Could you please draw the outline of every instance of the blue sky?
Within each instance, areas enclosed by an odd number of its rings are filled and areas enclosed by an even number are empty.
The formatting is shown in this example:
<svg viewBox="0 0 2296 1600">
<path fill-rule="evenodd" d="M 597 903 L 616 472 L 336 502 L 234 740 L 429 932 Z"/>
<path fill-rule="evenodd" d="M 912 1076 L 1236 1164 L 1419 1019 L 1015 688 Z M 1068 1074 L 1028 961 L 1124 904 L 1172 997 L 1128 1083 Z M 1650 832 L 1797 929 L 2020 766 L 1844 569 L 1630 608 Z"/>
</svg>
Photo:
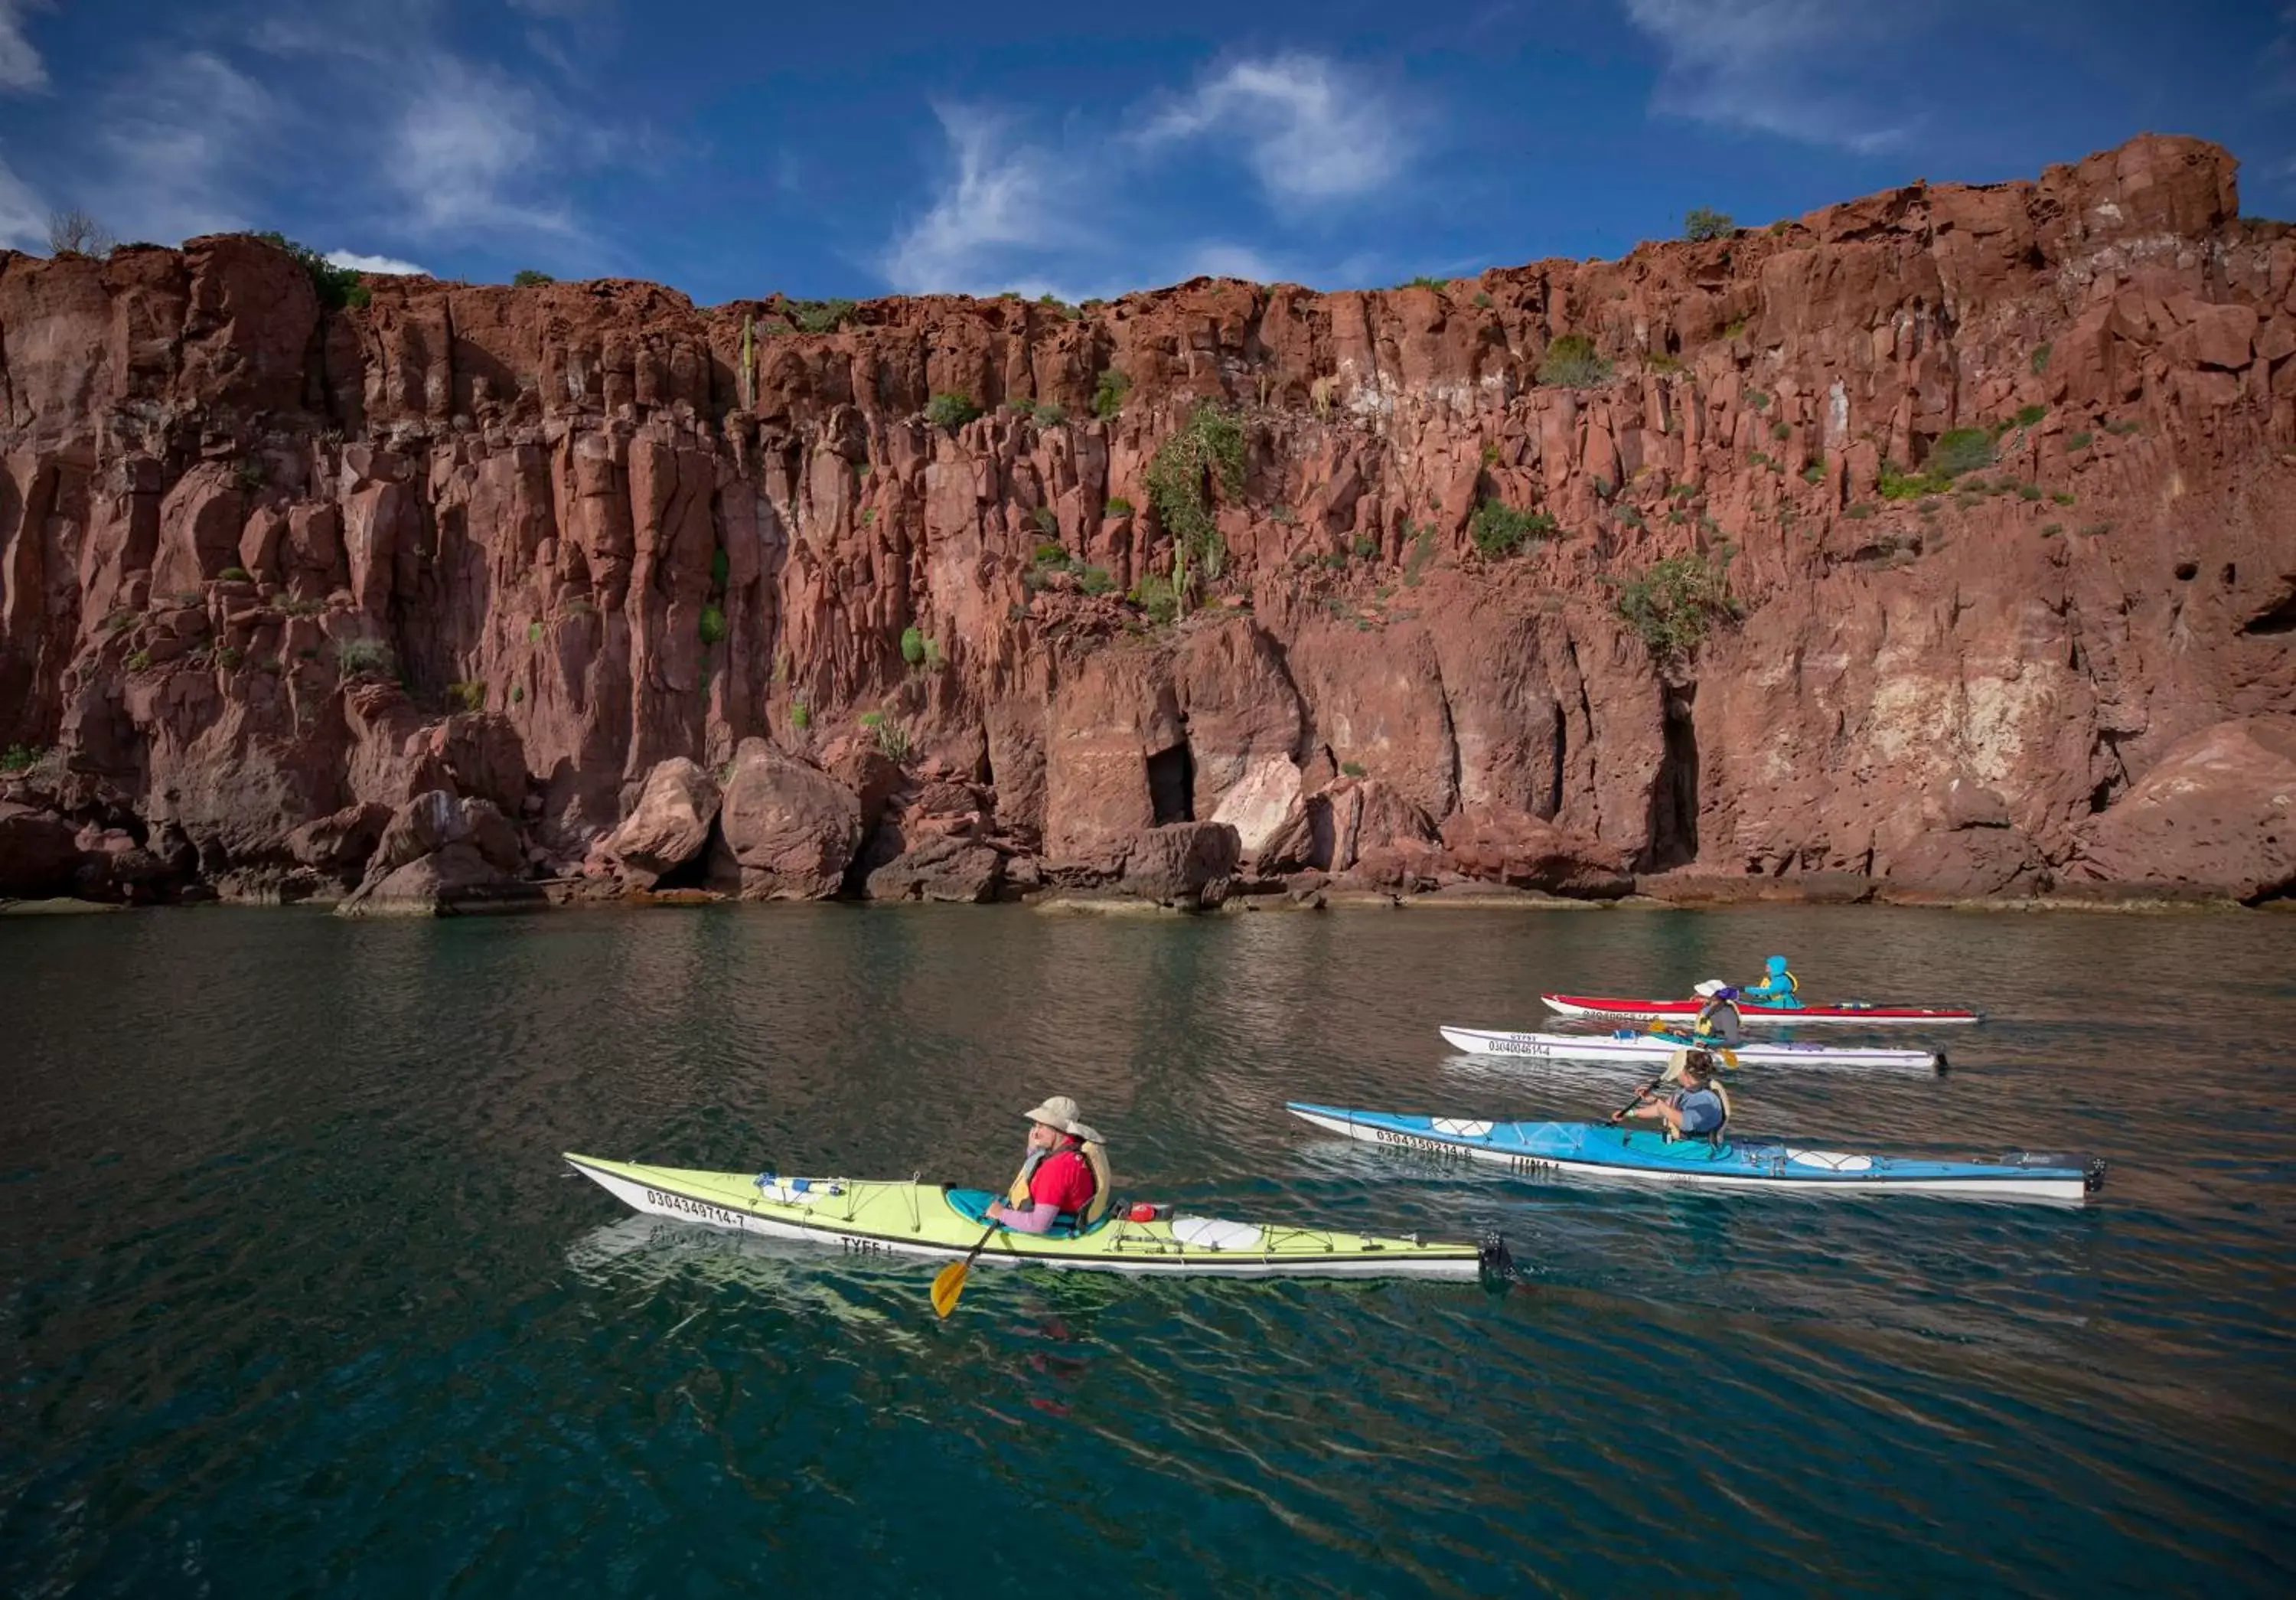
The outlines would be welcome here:
<svg viewBox="0 0 2296 1600">
<path fill-rule="evenodd" d="M 1153 4 L 1102 16 L 1073 1 L 836 6 L 685 0 L 0 0 L 0 243 L 41 250 L 51 209 L 78 205 L 125 239 L 165 242 L 229 227 L 276 228 L 323 250 L 483 281 L 529 266 L 564 277 L 635 275 L 674 284 L 705 304 L 781 291 L 803 297 L 932 291 L 1107 295 L 1209 272 L 1349 288 L 1556 256 L 1617 255 L 1708 204 L 1753 225 L 1910 179 L 1988 181 L 2028 175 L 2146 130 L 2200 134 L 2234 150 L 2249 214 L 2296 217 L 2296 3 L 2114 0 L 1471 0 L 1423 12 L 1388 0 Z"/>
</svg>

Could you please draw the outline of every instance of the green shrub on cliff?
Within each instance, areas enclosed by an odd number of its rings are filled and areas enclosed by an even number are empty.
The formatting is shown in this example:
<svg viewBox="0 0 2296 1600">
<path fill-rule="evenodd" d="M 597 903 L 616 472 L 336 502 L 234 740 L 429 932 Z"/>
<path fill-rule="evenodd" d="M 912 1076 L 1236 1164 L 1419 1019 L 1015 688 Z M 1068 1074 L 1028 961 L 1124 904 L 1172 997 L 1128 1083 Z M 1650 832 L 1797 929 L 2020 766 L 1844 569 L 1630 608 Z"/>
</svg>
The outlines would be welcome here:
<svg viewBox="0 0 2296 1600">
<path fill-rule="evenodd" d="M 1130 600 L 1143 609 L 1152 624 L 1160 627 L 1171 624 L 1178 614 L 1178 594 L 1173 579 L 1168 575 L 1151 574 L 1142 577 L 1129 595 Z"/>
<path fill-rule="evenodd" d="M 1952 478 L 1991 465 L 1995 459 L 1995 434 L 1986 428 L 1959 428 L 1940 434 L 1932 448 L 1928 464 L 1930 472 Z"/>
<path fill-rule="evenodd" d="M 791 318 L 800 331 L 811 333 L 824 333 L 837 331 L 850 318 L 857 308 L 856 302 L 847 298 L 787 301 Z"/>
<path fill-rule="evenodd" d="M 449 702 L 463 711 L 474 713 L 485 710 L 487 686 L 482 680 L 463 680 L 450 683 L 447 686 L 447 696 Z"/>
<path fill-rule="evenodd" d="M 1578 334 L 1566 334 L 1554 339 L 1548 346 L 1537 371 L 1537 382 L 1542 385 L 1575 388 L 1594 386 L 1607 381 L 1611 373 L 1611 364 L 1598 354 L 1590 338 Z"/>
<path fill-rule="evenodd" d="M 1470 533 L 1476 548 L 1485 558 L 1495 560 L 1515 554 L 1535 545 L 1539 539 L 1554 535 L 1559 524 L 1549 513 L 1521 511 L 1491 496 L 1480 502 L 1471 520 Z"/>
<path fill-rule="evenodd" d="M 1144 474 L 1150 504 L 1163 530 L 1172 537 L 1175 552 L 1174 581 L 1176 593 L 1184 603 L 1189 589 L 1191 569 L 1200 566 L 1208 578 L 1219 578 L 1226 551 L 1207 495 L 1207 478 L 1215 478 L 1226 494 L 1241 494 L 1244 484 L 1245 439 L 1240 417 L 1213 401 L 1202 401 L 1193 407 L 1185 422 L 1160 442 Z"/>
<path fill-rule="evenodd" d="M 1736 231 L 1734 220 L 1729 215 L 1710 208 L 1693 208 L 1685 216 L 1685 237 L 1691 242 L 1706 242 L 1728 236 Z"/>
<path fill-rule="evenodd" d="M 1682 665 L 1693 654 L 1714 622 L 1736 619 L 1741 610 L 1726 591 L 1726 571 L 1729 557 L 1726 550 L 1719 560 L 1691 553 L 1663 558 L 1632 580 L 1618 585 L 1617 613 L 1644 641 L 1653 659 L 1666 665 Z"/>
<path fill-rule="evenodd" d="M 339 640 L 336 648 L 336 658 L 340 671 L 346 678 L 367 675 L 389 677 L 392 670 L 392 653 L 389 646 L 381 640 L 360 638 Z"/>
<path fill-rule="evenodd" d="M 1120 413 L 1132 383 L 1131 378 L 1119 369 L 1111 368 L 1100 373 L 1093 402 L 1094 414 L 1103 421 L 1112 420 Z"/>
<path fill-rule="evenodd" d="M 932 395 L 924 409 L 924 414 L 930 423 L 943 428 L 955 428 L 978 418 L 980 410 L 968 395 L 959 392 L 944 392 Z"/>
<path fill-rule="evenodd" d="M 524 288 L 544 286 L 554 284 L 556 281 L 552 275 L 536 269 L 522 268 L 514 273 L 511 283 L 513 287 Z"/>
<path fill-rule="evenodd" d="M 4 753 L 0 753 L 0 772 L 27 772 L 38 763 L 45 752 L 41 747 L 19 744 L 10 745 Z"/>
<path fill-rule="evenodd" d="M 920 628 L 913 625 L 905 629 L 900 638 L 900 650 L 905 661 L 911 667 L 922 666 L 926 657 L 926 641 Z"/>
<path fill-rule="evenodd" d="M 322 305 L 330 309 L 365 308 L 371 301 L 371 293 L 355 269 L 333 266 L 318 251 L 286 238 L 276 231 L 263 231 L 253 235 L 284 251 L 302 266 L 310 278 Z"/>
<path fill-rule="evenodd" d="M 723 642 L 729 631 L 726 616 L 722 607 L 713 603 L 702 606 L 698 625 L 699 636 L 705 647 L 712 647 Z"/>
</svg>

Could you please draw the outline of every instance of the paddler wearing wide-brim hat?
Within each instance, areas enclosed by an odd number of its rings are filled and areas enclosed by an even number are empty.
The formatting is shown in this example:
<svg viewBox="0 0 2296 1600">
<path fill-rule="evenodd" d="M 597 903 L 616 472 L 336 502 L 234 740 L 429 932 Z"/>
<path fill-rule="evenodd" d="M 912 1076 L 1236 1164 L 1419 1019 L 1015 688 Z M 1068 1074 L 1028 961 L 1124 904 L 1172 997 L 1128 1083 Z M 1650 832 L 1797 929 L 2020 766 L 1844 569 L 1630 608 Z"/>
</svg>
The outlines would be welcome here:
<svg viewBox="0 0 2296 1600">
<path fill-rule="evenodd" d="M 1053 1095 L 1024 1114 L 1030 1124 L 1024 1163 L 1005 1198 L 988 1207 L 986 1217 L 1014 1231 L 1046 1234 L 1066 1217 L 1075 1227 L 1088 1227 L 1103 1214 L 1110 1204 L 1111 1175 L 1100 1134 L 1082 1120 L 1078 1102 L 1066 1095 Z"/>
</svg>

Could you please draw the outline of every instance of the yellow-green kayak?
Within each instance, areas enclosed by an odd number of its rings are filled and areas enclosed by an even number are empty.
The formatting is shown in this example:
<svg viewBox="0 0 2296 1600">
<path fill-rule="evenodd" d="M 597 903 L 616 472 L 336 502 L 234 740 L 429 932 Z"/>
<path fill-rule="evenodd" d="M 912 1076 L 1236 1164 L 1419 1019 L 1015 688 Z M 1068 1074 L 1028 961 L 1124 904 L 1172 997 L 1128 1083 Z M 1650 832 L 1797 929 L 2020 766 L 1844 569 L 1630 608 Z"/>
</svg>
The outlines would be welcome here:
<svg viewBox="0 0 2296 1600">
<path fill-rule="evenodd" d="M 569 1153 L 569 1164 L 639 1211 L 769 1236 L 812 1240 L 847 1252 L 946 1259 L 964 1257 L 980 1240 L 989 1191 L 916 1182 L 807 1178 L 685 1169 L 614 1161 Z M 980 1253 L 979 1261 L 1163 1276 L 1472 1278 L 1506 1267 L 1505 1245 L 1495 1235 L 1480 1243 L 1444 1242 L 1178 1215 L 1135 1222 L 1118 1205 L 1106 1218 L 1081 1231 L 1038 1235 L 1000 1230 Z"/>
</svg>

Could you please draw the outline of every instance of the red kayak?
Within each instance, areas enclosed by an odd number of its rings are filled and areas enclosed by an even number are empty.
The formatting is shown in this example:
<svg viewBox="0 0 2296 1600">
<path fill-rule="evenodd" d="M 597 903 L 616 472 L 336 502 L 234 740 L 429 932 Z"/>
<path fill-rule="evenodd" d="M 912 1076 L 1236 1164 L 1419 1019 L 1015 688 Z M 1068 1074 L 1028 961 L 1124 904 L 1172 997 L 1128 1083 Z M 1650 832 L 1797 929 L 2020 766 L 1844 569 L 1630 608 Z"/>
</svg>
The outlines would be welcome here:
<svg viewBox="0 0 2296 1600">
<path fill-rule="evenodd" d="M 1926 1025 L 1972 1024 L 1982 1022 L 1983 1013 L 1966 1009 L 1881 1005 L 1857 1002 L 1806 1005 L 1797 1008 L 1764 1005 L 1741 999 L 1735 1004 L 1746 1022 L 1882 1025 Z M 1569 1016 L 1594 1019 L 1634 1019 L 1652 1017 L 1694 1017 L 1705 1003 L 1699 999 L 1661 1000 L 1546 994 L 1540 997 L 1550 1009 Z"/>
</svg>

